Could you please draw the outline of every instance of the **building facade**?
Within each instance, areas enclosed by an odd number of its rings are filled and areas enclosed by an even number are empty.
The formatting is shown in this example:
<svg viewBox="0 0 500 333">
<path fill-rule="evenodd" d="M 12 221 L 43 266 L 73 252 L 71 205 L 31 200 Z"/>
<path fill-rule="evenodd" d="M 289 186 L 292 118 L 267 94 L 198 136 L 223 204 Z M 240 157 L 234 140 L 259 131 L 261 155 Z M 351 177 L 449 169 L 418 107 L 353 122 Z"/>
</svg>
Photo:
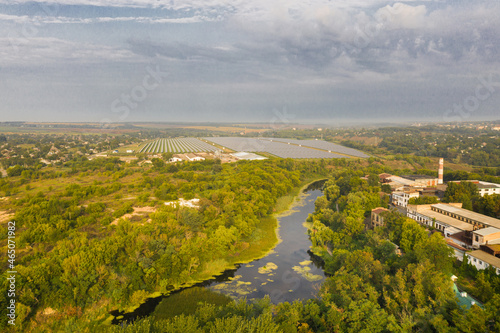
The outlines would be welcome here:
<svg viewBox="0 0 500 333">
<path fill-rule="evenodd" d="M 500 194 L 500 184 L 493 183 L 475 180 L 463 180 L 459 181 L 451 181 L 455 183 L 466 182 L 470 182 L 475 184 L 477 185 L 480 196 L 495 194 Z"/>
<path fill-rule="evenodd" d="M 468 263 L 474 266 L 479 270 L 483 270 L 492 267 L 495 271 L 497 275 L 500 275 L 500 258 L 487 253 L 481 250 L 475 250 L 477 251 L 467 252 L 465 255 Z"/>
<path fill-rule="evenodd" d="M 407 216 L 424 225 L 435 228 L 443 233 L 447 238 L 450 235 L 463 231 L 471 231 L 475 230 L 473 225 L 463 220 L 447 214 L 443 209 L 458 208 L 462 204 L 454 204 L 455 206 L 448 204 L 429 204 L 427 205 L 408 205 L 407 210 Z"/>
<path fill-rule="evenodd" d="M 500 267 L 500 251 L 500 220 L 481 214 L 461 208 L 461 204 L 451 204 L 437 203 L 439 204 L 421 205 L 408 205 L 407 212 L 407 216 L 422 224 L 436 228 L 444 234 L 448 246 L 454 250 L 454 254 L 457 259 L 462 260 L 464 253 L 467 261 L 478 269 L 485 269 L 491 266 L 495 268 L 498 274 Z M 465 252 L 472 249 L 476 251 Z"/>
<path fill-rule="evenodd" d="M 392 203 L 395 205 L 403 207 L 407 207 L 410 199 L 413 198 L 417 198 L 420 196 L 419 192 L 415 191 L 404 191 L 400 192 L 393 192 L 391 196 L 392 196 Z"/>
<path fill-rule="evenodd" d="M 481 247 L 483 245 L 500 244 L 500 229 L 499 229 L 492 227 L 485 227 L 487 228 L 480 229 L 473 232 L 472 241 L 472 247 L 477 249 Z"/>
<path fill-rule="evenodd" d="M 380 215 L 381 213 L 390 211 L 388 209 L 381 207 L 377 207 L 379 208 L 372 209 L 371 213 L 370 224 L 370 228 L 374 229 L 373 228 L 382 226 L 385 224 L 384 219 L 384 217 Z"/>
</svg>

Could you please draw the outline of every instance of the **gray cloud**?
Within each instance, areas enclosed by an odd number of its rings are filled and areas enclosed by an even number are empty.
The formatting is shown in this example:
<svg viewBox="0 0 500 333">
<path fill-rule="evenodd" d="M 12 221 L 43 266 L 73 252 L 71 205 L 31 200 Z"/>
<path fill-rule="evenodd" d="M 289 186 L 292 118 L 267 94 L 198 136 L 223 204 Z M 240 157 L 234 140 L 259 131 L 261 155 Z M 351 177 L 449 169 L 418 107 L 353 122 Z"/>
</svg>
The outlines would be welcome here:
<svg viewBox="0 0 500 333">
<path fill-rule="evenodd" d="M 0 27 L 9 34 L 0 38 L 0 54 L 5 80 L 17 82 L 17 77 L 23 76 L 31 82 L 29 88 L 40 96 L 48 89 L 47 82 L 55 82 L 64 88 L 64 82 L 74 82 L 74 77 L 82 77 L 78 92 L 72 91 L 76 85 L 68 85 L 59 98 L 72 98 L 78 101 L 79 115 L 85 114 L 83 105 L 93 110 L 88 114 L 109 113 L 109 103 L 123 92 L 130 91 L 145 74 L 145 64 L 160 64 L 170 75 L 166 83 L 140 105 L 145 109 L 130 116 L 131 120 L 158 116 L 173 119 L 179 115 L 209 113 L 223 119 L 231 117 L 266 117 L 267 111 L 285 104 L 299 114 L 297 118 L 387 114 L 402 116 L 424 110 L 431 115 L 442 112 L 473 92 L 479 77 L 491 73 L 500 75 L 499 59 L 500 37 L 500 4 L 491 2 L 415 1 L 326 1 L 322 0 L 290 1 L 209 1 L 95 0 L 90 4 L 102 7 L 125 8 L 114 17 L 108 13 L 76 16 L 64 6 L 89 4 L 82 0 L 54 0 L 57 10 L 37 16 L 0 12 Z M 7 85 L 0 92 L 0 96 L 9 95 L 5 108 L 35 109 L 34 105 L 50 111 L 51 98 L 38 98 L 43 103 L 24 105 L 10 96 L 23 94 L 23 101 L 29 100 L 28 88 L 16 83 L 16 93 Z M 483 104 L 478 114 L 495 114 L 493 102 L 499 100 L 497 94 Z M 37 32 L 27 37 L 22 31 L 34 21 Z M 93 73 L 98 79 L 87 78 L 86 73 Z M 134 7 L 146 10 L 135 15 Z M 39 71 L 50 66 L 54 71 Z M 172 108 L 183 112 L 171 112 Z"/>
</svg>

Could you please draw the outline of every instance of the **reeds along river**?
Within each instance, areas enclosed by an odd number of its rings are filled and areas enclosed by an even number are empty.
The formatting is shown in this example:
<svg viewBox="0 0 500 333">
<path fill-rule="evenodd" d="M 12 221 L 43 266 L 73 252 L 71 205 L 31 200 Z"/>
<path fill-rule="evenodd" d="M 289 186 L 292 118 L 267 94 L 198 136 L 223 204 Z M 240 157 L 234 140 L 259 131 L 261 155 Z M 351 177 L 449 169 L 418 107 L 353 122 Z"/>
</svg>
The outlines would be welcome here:
<svg viewBox="0 0 500 333">
<path fill-rule="evenodd" d="M 117 311 L 110 314 L 121 319 L 115 319 L 113 323 L 132 320 L 151 314 L 157 306 L 162 301 L 155 314 L 161 317 L 169 317 L 166 313 L 158 313 L 170 309 L 181 310 L 182 306 L 177 305 L 181 298 L 183 303 L 191 303 L 195 304 L 207 297 L 207 293 L 217 292 L 233 298 L 245 297 L 249 300 L 269 295 L 273 303 L 303 299 L 308 299 L 314 297 L 325 276 L 320 263 L 309 251 L 311 242 L 307 234 L 307 227 L 305 222 L 309 214 L 314 212 L 316 199 L 323 194 L 321 189 L 324 182 L 319 181 L 312 184 L 300 195 L 300 202 L 296 203 L 291 209 L 278 217 L 279 223 L 279 235 L 281 242 L 267 256 L 249 263 L 241 265 L 235 269 L 226 271 L 219 277 L 176 292 L 170 295 L 150 299 L 132 313 L 124 314 Z M 200 289 L 200 287 L 208 288 L 212 291 Z M 220 303 L 225 302 L 221 298 Z"/>
</svg>

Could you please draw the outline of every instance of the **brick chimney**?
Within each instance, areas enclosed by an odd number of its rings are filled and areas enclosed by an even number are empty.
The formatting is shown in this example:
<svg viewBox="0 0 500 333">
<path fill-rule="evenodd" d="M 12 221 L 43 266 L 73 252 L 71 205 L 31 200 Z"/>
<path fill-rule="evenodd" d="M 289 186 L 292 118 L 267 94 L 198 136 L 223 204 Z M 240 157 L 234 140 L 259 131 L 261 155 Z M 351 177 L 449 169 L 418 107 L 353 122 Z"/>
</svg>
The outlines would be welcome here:
<svg viewBox="0 0 500 333">
<path fill-rule="evenodd" d="M 438 184 L 443 184 L 443 170 L 444 160 L 445 159 L 441 158 L 439 160 L 438 178 Z"/>
</svg>

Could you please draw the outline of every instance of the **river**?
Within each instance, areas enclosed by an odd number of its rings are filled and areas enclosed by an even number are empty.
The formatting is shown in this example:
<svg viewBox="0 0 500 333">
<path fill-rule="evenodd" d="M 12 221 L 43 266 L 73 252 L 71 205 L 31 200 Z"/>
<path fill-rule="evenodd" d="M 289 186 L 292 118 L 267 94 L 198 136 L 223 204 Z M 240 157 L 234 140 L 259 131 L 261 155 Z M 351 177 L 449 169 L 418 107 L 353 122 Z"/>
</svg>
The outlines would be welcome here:
<svg viewBox="0 0 500 333">
<path fill-rule="evenodd" d="M 225 271 L 222 275 L 215 278 L 177 292 L 181 293 L 189 289 L 203 287 L 224 294 L 233 298 L 245 297 L 249 300 L 269 295 L 273 303 L 313 298 L 325 277 L 321 265 L 321 261 L 309 252 L 311 242 L 307 234 L 306 220 L 309 214 L 314 212 L 316 199 L 322 195 L 321 189 L 323 182 L 312 183 L 300 196 L 300 202 L 296 203 L 289 211 L 277 217 L 279 222 L 279 236 L 281 241 L 273 250 L 264 257 L 246 264 L 239 265 L 234 269 Z M 113 324 L 133 320 L 139 317 L 150 315 L 161 301 L 168 302 L 169 296 L 159 296 L 148 300 L 133 312 L 127 313 L 116 311 L 110 313 L 115 317 Z"/>
<path fill-rule="evenodd" d="M 273 304 L 285 301 L 293 301 L 299 299 L 307 299 L 313 297 L 325 276 L 320 263 L 315 261 L 308 252 L 311 245 L 304 223 L 310 213 L 314 211 L 314 205 L 316 198 L 322 195 L 321 191 L 316 189 L 304 193 L 300 204 L 295 205 L 287 214 L 278 217 L 280 227 L 279 234 L 281 241 L 272 252 L 263 258 L 254 261 L 248 264 L 241 265 L 234 273 L 234 277 L 226 281 L 212 283 L 208 288 L 221 292 L 234 298 L 238 298 L 244 296 L 248 299 L 259 298 L 269 295 Z"/>
</svg>

